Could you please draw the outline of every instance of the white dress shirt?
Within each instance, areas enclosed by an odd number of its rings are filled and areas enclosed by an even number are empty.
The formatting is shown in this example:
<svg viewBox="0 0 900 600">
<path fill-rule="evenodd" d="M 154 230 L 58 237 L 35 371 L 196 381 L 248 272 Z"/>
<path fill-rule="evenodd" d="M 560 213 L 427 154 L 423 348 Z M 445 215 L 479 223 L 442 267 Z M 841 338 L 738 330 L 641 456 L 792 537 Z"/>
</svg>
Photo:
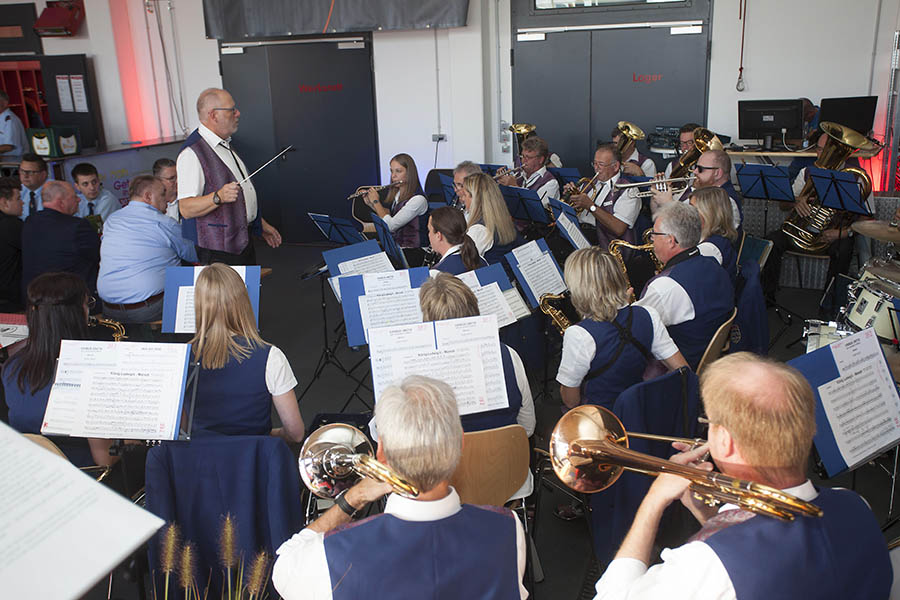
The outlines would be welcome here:
<svg viewBox="0 0 900 600">
<path fill-rule="evenodd" d="M 406 225 L 416 217 L 426 214 L 428 206 L 425 196 L 421 195 L 414 195 L 409 200 L 393 217 L 389 214 L 381 218 L 392 233 Z M 394 195 L 392 203 L 392 209 L 396 206 L 399 193 L 399 189 Z"/>
<path fill-rule="evenodd" d="M 324 545 L 324 534 L 304 529 L 282 544 L 276 552 L 277 557 L 272 574 L 272 582 L 279 594 L 286 600 L 330 600 L 332 596 L 332 585 Z M 445 498 L 433 501 L 419 501 L 391 494 L 387 498 L 385 513 L 406 521 L 423 522 L 440 520 L 456 514 L 461 508 L 459 497 L 453 487 Z M 522 599 L 529 597 L 522 582 L 525 566 L 526 548 L 523 528 L 518 518 L 514 517 L 516 522 L 516 541 L 519 591 Z M 372 550 L 382 553 L 391 551 L 387 545 Z"/>
<path fill-rule="evenodd" d="M 713 258 L 721 265 L 723 260 L 721 252 L 717 246 L 711 242 L 705 241 L 700 243 L 697 247 L 701 255 Z"/>
<path fill-rule="evenodd" d="M 555 177 L 547 182 L 535 191 L 545 207 L 549 206 L 549 200 L 554 199 L 558 200 L 560 196 L 560 190 L 559 183 Z M 527 177 L 521 187 L 528 188 L 547 172 L 547 167 L 542 167 Z"/>
<path fill-rule="evenodd" d="M 634 600 L 676 597 L 695 600 L 736 600 L 736 594 L 727 571 L 711 547 L 704 542 L 694 541 L 674 549 L 664 549 L 661 554 L 662 563 L 649 567 L 641 561 L 631 558 L 622 558 L 613 560 L 595 586 L 596 592 L 595 600 L 629 599 Z M 782 490 L 803 500 L 809 501 L 814 500 L 818 493 L 808 479 L 804 484 Z M 736 509 L 736 505 L 724 504 L 718 512 Z M 760 577 L 767 576 L 761 572 Z M 760 516 L 752 518 L 768 518 Z"/>
<path fill-rule="evenodd" d="M 197 155 L 190 148 L 185 148 L 178 156 L 176 161 L 177 181 L 177 199 L 197 197 L 204 195 L 205 177 Z M 251 173 L 237 154 L 228 149 L 231 138 L 223 140 L 201 123 L 198 128 L 199 134 L 225 164 L 238 182 L 242 180 Z M 247 223 L 253 222 L 257 215 L 257 196 L 252 181 L 248 180 L 241 185 L 243 192 L 247 215 Z"/>
<path fill-rule="evenodd" d="M 608 182 L 596 182 L 589 195 L 593 198 L 593 202 L 598 208 L 612 206 L 612 215 L 627 225 L 631 229 L 640 213 L 642 205 L 641 200 L 637 195 L 637 188 L 629 188 L 617 198 L 614 204 L 609 198 L 611 190 L 620 181 L 621 173 L 616 173 Z M 588 210 L 584 210 L 579 217 L 579 222 L 590 225 L 596 225 L 596 217 Z"/>
<path fill-rule="evenodd" d="M 792 184 L 792 190 L 795 197 L 799 196 L 805 185 L 808 175 L 808 171 L 807 167 L 803 167 L 794 180 Z M 873 194 L 871 191 L 869 195 L 865 200 L 865 204 L 870 213 L 874 214 L 874 199 Z M 854 232 L 850 229 L 850 235 L 852 236 Z"/>
<path fill-rule="evenodd" d="M 0 145 L 13 145 L 12 149 L 2 154 L 19 157 L 25 153 L 30 151 L 30 145 L 27 138 L 24 127 L 21 121 L 18 117 L 10 108 L 6 108 L 4 111 L 0 112 Z"/>
<path fill-rule="evenodd" d="M 485 253 L 493 247 L 494 237 L 490 234 L 485 225 L 478 223 L 468 226 L 467 235 L 473 240 L 480 255 L 483 257 Z"/>
<path fill-rule="evenodd" d="M 642 307 L 654 308 L 659 315 L 664 325 L 668 326 L 675 325 L 695 319 L 695 310 L 689 295 L 683 287 L 672 278 L 667 276 L 662 276 L 654 279 L 649 283 L 643 296 L 635 304 Z"/>
<path fill-rule="evenodd" d="M 625 162 L 632 162 L 638 163 L 643 172 L 645 177 L 653 177 L 657 175 L 657 168 L 653 160 L 647 157 L 643 162 L 640 162 L 640 156 L 638 151 L 636 148 L 629 157 L 625 159 Z"/>
<path fill-rule="evenodd" d="M 573 388 L 579 387 L 590 370 L 590 366 L 596 354 L 596 343 L 592 335 L 583 327 L 576 324 L 567 328 L 563 336 L 563 343 L 562 354 L 556 380 L 562 385 Z M 650 350 L 651 354 L 658 360 L 666 360 L 678 352 L 678 348 L 671 338 L 657 311 L 652 307 L 644 306 L 651 319 L 653 330 L 653 338 Z"/>
<path fill-rule="evenodd" d="M 177 222 L 181 222 L 181 217 L 179 209 L 179 204 L 177 199 L 168 204 L 166 209 L 165 214 Z"/>
</svg>

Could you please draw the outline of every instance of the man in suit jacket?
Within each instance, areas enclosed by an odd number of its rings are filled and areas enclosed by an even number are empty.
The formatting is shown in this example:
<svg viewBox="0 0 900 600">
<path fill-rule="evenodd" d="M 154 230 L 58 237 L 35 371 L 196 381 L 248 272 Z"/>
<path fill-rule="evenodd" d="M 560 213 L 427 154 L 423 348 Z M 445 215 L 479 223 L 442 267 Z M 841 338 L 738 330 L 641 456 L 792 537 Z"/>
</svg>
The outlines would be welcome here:
<svg viewBox="0 0 900 600">
<path fill-rule="evenodd" d="M 49 272 L 68 272 L 83 277 L 90 291 L 95 294 L 99 262 L 100 239 L 87 220 L 73 216 L 78 208 L 79 201 L 72 184 L 60 181 L 49 181 L 42 186 L 43 209 L 29 216 L 23 227 L 22 242 L 23 265 L 22 282 L 24 290 L 36 276 Z"/>
</svg>

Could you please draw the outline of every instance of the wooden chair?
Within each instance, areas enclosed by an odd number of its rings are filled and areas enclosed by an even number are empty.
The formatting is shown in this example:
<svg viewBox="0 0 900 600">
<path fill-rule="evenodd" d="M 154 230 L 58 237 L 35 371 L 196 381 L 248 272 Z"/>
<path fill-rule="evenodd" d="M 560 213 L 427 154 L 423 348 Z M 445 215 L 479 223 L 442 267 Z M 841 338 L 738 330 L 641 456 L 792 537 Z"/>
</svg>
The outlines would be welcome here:
<svg viewBox="0 0 900 600">
<path fill-rule="evenodd" d="M 737 314 L 736 307 L 729 318 L 719 328 L 708 345 L 698 365 L 696 372 L 699 375 L 704 367 L 721 356 L 724 351 L 728 348 L 730 331 Z"/>
<path fill-rule="evenodd" d="M 46 437 L 39 434 L 25 433 L 23 436 L 34 443 L 68 461 L 68 459 L 61 449 L 52 441 Z"/>
<path fill-rule="evenodd" d="M 459 494 L 461 502 L 471 504 L 504 506 L 526 481 L 528 475 L 530 453 L 527 435 L 524 429 L 517 424 L 494 429 L 465 433 L 462 458 L 451 480 L 451 484 Z"/>
<path fill-rule="evenodd" d="M 740 266 L 746 261 L 751 260 L 758 262 L 761 271 L 762 270 L 774 244 L 771 240 L 746 235 L 746 231 L 742 239 L 737 261 Z"/>
</svg>

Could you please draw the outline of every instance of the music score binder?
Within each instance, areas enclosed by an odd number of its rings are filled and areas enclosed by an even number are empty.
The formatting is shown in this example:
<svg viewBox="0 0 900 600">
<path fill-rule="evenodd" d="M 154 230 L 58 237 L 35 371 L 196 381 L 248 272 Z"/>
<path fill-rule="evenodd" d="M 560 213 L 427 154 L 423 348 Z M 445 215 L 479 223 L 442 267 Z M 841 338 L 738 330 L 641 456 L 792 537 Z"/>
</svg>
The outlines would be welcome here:
<svg viewBox="0 0 900 600">
<path fill-rule="evenodd" d="M 506 203 L 512 218 L 525 221 L 529 221 L 542 224 L 549 224 L 549 217 L 538 195 L 535 191 L 525 188 L 499 185 L 499 187 Z"/>
<path fill-rule="evenodd" d="M 310 218 L 328 240 L 338 244 L 353 244 L 367 240 L 358 229 L 354 223 L 346 219 L 322 214 L 312 213 L 307 213 Z"/>
<path fill-rule="evenodd" d="M 741 188 L 741 192 L 744 198 L 750 198 L 775 201 L 795 202 L 795 199 L 787 167 L 758 164 L 738 164 L 736 168 L 737 177 Z"/>
<path fill-rule="evenodd" d="M 428 267 L 419 267 L 387 273 L 352 275 L 339 279 L 341 299 L 348 343 L 351 347 L 364 345 L 368 342 L 363 311 L 368 309 L 361 306 L 366 302 L 364 297 L 368 295 L 383 295 L 395 297 L 386 299 L 384 303 L 397 302 L 397 314 L 392 315 L 402 321 L 405 314 L 399 314 L 409 309 L 412 302 L 412 295 L 407 293 L 412 289 L 415 299 L 415 305 L 418 306 L 418 289 L 430 276 Z M 374 322 L 372 315 L 368 315 L 369 327 L 389 326 L 396 324 L 407 324 L 394 322 L 385 324 Z M 419 309 L 418 318 L 410 322 L 421 322 L 421 312 Z"/>
<path fill-rule="evenodd" d="M 529 284 L 527 279 L 521 268 L 519 261 L 515 254 L 522 249 L 532 244 L 536 245 L 542 256 L 542 260 L 549 260 L 558 273 L 561 280 L 563 279 L 563 273 L 549 249 L 545 239 L 542 238 L 532 241 L 505 255 L 506 260 L 524 292 L 528 301 L 532 308 L 538 308 L 540 296 L 549 291 L 533 290 Z M 566 290 L 564 282 L 561 290 L 554 291 L 553 293 L 557 293 Z"/>
<path fill-rule="evenodd" d="M 339 265 L 348 261 L 377 254 L 382 251 L 377 240 L 373 239 L 329 250 L 323 251 L 322 254 L 328 268 L 329 273 L 333 276 L 341 275 L 342 273 Z"/>
<path fill-rule="evenodd" d="M 510 306 L 517 321 L 532 315 L 518 289 L 510 279 L 506 271 L 500 262 L 491 265 L 477 269 L 471 272 L 477 280 L 480 286 L 487 286 L 493 283 L 497 283 L 499 288 L 510 305 Z"/>
<path fill-rule="evenodd" d="M 375 229 L 376 236 L 382 248 L 386 253 L 396 269 L 408 269 L 409 265 L 404 254 L 399 246 L 394 239 L 387 224 L 377 215 L 373 211 L 372 218 Z"/>
<path fill-rule="evenodd" d="M 860 189 L 855 174 L 847 172 L 823 169 L 815 167 L 808 167 L 808 176 L 812 178 L 817 194 L 823 206 L 838 210 L 843 210 L 868 217 L 872 214 L 867 205 L 868 198 L 861 198 Z"/>
<path fill-rule="evenodd" d="M 162 322 L 162 333 L 175 333 L 180 319 L 183 315 L 178 313 L 179 303 L 179 295 L 184 296 L 184 292 L 180 292 L 181 288 L 190 288 L 190 313 L 193 313 L 193 290 L 196 277 L 203 267 L 166 267 Z M 237 271 L 244 270 L 244 280 L 258 328 L 259 318 L 259 298 L 261 266 L 234 267 Z M 192 333 L 194 331 L 183 331 Z"/>
</svg>

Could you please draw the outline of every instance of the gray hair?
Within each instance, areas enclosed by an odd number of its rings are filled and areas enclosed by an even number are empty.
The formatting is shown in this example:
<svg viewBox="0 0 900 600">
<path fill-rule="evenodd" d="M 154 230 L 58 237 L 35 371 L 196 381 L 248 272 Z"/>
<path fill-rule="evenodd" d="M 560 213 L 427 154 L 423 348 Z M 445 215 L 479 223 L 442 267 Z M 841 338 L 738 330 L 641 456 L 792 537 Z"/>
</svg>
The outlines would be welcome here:
<svg viewBox="0 0 900 600">
<path fill-rule="evenodd" d="M 701 240 L 701 222 L 699 213 L 695 207 L 679 201 L 672 201 L 663 206 L 656 215 L 659 225 L 660 232 L 674 236 L 679 247 L 686 249 L 696 246 Z"/>
<path fill-rule="evenodd" d="M 207 117 L 210 109 L 215 104 L 218 99 L 220 94 L 225 92 L 225 90 L 218 88 L 208 88 L 203 90 L 198 97 L 196 107 L 199 119 L 203 122 Z"/>
<path fill-rule="evenodd" d="M 74 194 L 74 189 L 69 183 L 64 181 L 50 180 L 43 184 L 41 193 L 42 195 L 43 204 L 53 204 L 66 197 L 71 190 Z"/>
<path fill-rule="evenodd" d="M 384 390 L 375 407 L 375 421 L 381 447 L 388 464 L 422 492 L 426 492 L 452 477 L 461 458 L 463 432 L 456 399 L 452 389 L 447 383 L 423 376 L 412 375 L 404 379 L 399 386 L 391 386 Z"/>
<path fill-rule="evenodd" d="M 481 173 L 482 171 L 481 167 L 477 164 L 472 161 L 466 160 L 459 163 L 455 168 L 453 172 L 454 174 L 458 173 L 462 173 L 465 177 L 476 173 Z"/>
</svg>

